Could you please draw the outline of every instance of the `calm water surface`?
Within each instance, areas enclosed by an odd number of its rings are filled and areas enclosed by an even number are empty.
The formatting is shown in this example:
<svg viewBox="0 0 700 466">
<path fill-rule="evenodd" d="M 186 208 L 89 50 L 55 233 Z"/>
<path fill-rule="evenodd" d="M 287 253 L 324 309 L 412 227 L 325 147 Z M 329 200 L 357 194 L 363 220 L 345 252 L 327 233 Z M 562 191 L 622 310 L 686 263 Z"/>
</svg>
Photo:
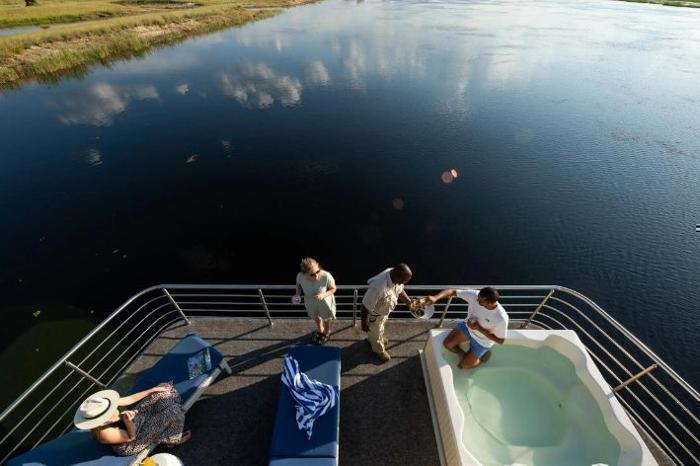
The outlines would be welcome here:
<svg viewBox="0 0 700 466">
<path fill-rule="evenodd" d="M 401 259 L 413 265 L 416 283 L 562 284 L 591 296 L 697 386 L 700 237 L 693 227 L 700 222 L 700 10 L 599 0 L 530 0 L 447 2 L 332 0 L 294 9 L 275 18 L 193 40 L 49 86 L 35 84 L 0 95 L 0 285 L 2 296 L 2 405 L 24 388 L 95 322 L 138 289 L 162 282 L 292 283 L 300 255 L 317 256 L 341 283 L 357 283 Z M 453 180 L 440 178 L 450 168 L 459 175 Z"/>
</svg>

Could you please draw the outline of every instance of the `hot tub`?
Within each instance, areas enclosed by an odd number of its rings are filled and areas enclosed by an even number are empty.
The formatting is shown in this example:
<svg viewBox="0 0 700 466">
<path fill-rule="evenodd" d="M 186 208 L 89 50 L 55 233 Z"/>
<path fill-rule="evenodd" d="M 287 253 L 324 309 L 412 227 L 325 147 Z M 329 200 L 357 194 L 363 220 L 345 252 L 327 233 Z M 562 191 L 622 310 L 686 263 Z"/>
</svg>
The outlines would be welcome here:
<svg viewBox="0 0 700 466">
<path fill-rule="evenodd" d="M 489 362 L 471 371 L 457 368 L 458 356 L 444 349 L 442 344 L 450 329 L 432 330 L 421 356 L 442 465 L 500 465 L 577 466 L 602 464 L 624 466 L 657 464 L 631 422 L 573 330 L 509 330 L 505 345 L 495 345 Z"/>
</svg>

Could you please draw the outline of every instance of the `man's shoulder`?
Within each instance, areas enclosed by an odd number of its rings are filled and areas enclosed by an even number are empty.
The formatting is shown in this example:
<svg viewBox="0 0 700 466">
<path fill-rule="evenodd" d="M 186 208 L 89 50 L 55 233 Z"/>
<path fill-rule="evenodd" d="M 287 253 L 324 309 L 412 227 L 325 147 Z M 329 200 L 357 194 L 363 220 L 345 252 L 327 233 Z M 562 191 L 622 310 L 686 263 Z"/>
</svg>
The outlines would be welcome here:
<svg viewBox="0 0 700 466">
<path fill-rule="evenodd" d="M 374 276 L 368 284 L 369 286 L 380 287 L 387 287 L 390 282 L 390 273 L 391 269 L 387 269 Z"/>
<path fill-rule="evenodd" d="M 471 301 L 475 300 L 478 296 L 478 290 L 474 289 L 457 289 L 456 292 L 457 297 L 467 301 Z"/>
</svg>

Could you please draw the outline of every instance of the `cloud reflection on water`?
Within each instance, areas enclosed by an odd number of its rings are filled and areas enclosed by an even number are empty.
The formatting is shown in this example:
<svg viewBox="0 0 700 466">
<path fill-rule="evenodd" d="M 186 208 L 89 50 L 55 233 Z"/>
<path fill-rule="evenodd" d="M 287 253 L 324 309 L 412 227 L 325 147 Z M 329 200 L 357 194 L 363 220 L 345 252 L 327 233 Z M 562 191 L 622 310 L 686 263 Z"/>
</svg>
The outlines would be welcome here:
<svg viewBox="0 0 700 466">
<path fill-rule="evenodd" d="M 300 103 L 303 86 L 298 78 L 289 75 L 279 74 L 263 63 L 243 63 L 235 66 L 231 71 L 219 73 L 218 78 L 220 90 L 223 94 L 233 98 L 245 107 L 262 109 L 269 107 L 277 101 L 284 106 L 292 106 Z"/>
<path fill-rule="evenodd" d="M 328 70 L 322 61 L 318 60 L 306 64 L 305 69 L 306 81 L 312 84 L 325 86 L 330 84 L 331 80 L 330 75 Z"/>
<path fill-rule="evenodd" d="M 116 116 L 125 111 L 132 100 L 156 100 L 160 98 L 157 90 L 153 85 L 117 86 L 102 82 L 98 82 L 90 86 L 86 90 L 66 93 L 58 103 L 58 107 L 61 109 L 58 118 L 61 123 L 68 125 L 82 125 L 107 126 L 111 124 Z"/>
</svg>

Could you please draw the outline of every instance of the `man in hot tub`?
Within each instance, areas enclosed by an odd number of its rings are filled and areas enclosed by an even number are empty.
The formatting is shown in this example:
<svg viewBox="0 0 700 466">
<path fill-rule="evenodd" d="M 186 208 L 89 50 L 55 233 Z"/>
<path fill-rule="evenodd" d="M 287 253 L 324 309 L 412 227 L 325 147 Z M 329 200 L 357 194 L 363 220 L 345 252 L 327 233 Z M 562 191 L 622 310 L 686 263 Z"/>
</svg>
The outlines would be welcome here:
<svg viewBox="0 0 700 466">
<path fill-rule="evenodd" d="M 468 303 L 468 312 L 467 319 L 457 325 L 444 340 L 443 344 L 449 351 L 462 355 L 458 366 L 463 369 L 468 369 L 476 367 L 488 358 L 488 351 L 496 343 L 503 345 L 508 327 L 508 316 L 504 309 L 498 301 L 499 297 L 498 291 L 491 287 L 485 287 L 480 290 L 468 289 L 463 290 L 445 289 L 436 295 L 426 297 L 433 304 L 443 298 L 455 295 Z M 469 349 L 465 352 L 459 347 L 463 342 L 467 342 Z"/>
</svg>

